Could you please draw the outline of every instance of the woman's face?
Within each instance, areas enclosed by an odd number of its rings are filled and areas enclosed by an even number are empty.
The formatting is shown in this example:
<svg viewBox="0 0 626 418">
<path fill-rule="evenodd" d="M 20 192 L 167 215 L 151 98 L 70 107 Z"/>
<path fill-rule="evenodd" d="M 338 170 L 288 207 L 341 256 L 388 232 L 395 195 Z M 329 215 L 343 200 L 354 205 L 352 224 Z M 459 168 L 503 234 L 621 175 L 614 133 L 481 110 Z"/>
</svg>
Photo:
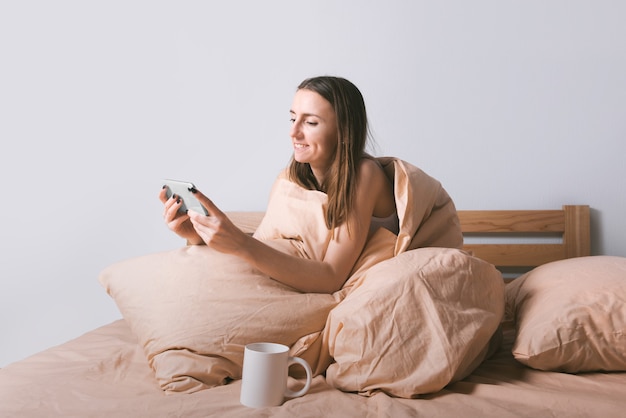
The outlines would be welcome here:
<svg viewBox="0 0 626 418">
<path fill-rule="evenodd" d="M 309 163 L 318 181 L 323 181 L 323 177 L 332 163 L 337 146 L 338 140 L 336 117 L 334 110 L 329 102 L 316 92 L 305 89 L 301 89 L 296 92 L 290 112 L 292 125 L 290 135 L 294 149 L 294 159 L 301 163 Z"/>
</svg>

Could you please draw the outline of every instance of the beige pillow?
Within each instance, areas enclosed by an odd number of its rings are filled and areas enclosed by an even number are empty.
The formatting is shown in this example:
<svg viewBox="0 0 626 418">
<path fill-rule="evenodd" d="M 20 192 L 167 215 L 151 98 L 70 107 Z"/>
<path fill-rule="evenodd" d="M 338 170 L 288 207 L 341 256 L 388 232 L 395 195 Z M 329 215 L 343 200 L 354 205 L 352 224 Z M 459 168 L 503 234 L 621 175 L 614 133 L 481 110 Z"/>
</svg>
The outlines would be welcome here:
<svg viewBox="0 0 626 418">
<path fill-rule="evenodd" d="M 511 311 L 515 316 L 517 333 L 513 349 L 514 357 L 522 363 L 536 369 L 568 372 L 572 373 L 588 371 L 626 371 L 626 258 L 607 256 L 591 256 L 558 261 L 538 267 L 508 284 L 506 288 L 507 311 Z"/>
<path fill-rule="evenodd" d="M 347 297 L 331 311 L 324 334 L 335 362 L 327 370 L 327 379 L 330 384 L 339 389 L 368 395 L 378 390 L 400 397 L 409 398 L 422 394 L 436 392 L 451 382 L 465 377 L 485 358 L 490 339 L 498 328 L 504 313 L 504 285 L 501 275 L 495 267 L 460 250 L 439 248 L 423 248 L 406 252 L 376 265 L 367 271 Z"/>
<path fill-rule="evenodd" d="M 304 354 L 324 327 L 328 313 L 338 302 L 338 296 L 322 294 L 302 294 L 265 276 L 236 257 L 218 253 L 205 246 L 190 246 L 172 251 L 138 257 L 112 265 L 101 273 L 99 280 L 113 298 L 141 344 L 162 389 L 168 392 L 192 392 L 225 383 L 230 379 L 240 378 L 244 346 L 249 342 L 268 341 L 298 346 L 299 355 Z M 317 358 L 311 354 L 306 358 L 313 363 Z M 289 244 L 282 249 L 288 251 Z"/>
</svg>

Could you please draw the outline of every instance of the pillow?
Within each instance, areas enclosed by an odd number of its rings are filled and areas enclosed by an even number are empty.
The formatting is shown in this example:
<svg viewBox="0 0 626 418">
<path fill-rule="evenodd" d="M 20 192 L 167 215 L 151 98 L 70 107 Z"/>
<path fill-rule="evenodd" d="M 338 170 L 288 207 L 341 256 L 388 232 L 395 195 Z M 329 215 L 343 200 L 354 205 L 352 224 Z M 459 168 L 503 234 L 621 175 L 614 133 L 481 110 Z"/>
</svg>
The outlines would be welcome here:
<svg viewBox="0 0 626 418">
<path fill-rule="evenodd" d="M 626 371 L 626 258 L 607 256 L 590 256 L 557 261 L 538 267 L 509 283 L 506 287 L 507 310 L 513 311 L 516 322 L 516 338 L 513 348 L 513 356 L 523 364 L 536 369 L 568 372 L 572 373 L 590 371 Z"/>
<path fill-rule="evenodd" d="M 266 341 L 280 343 L 292 347 L 291 354 L 305 357 L 316 372 L 321 337 L 328 313 L 338 302 L 342 294 L 304 294 L 269 278 L 239 258 L 221 253 L 204 246 L 190 246 L 181 249 L 139 257 L 115 264 L 102 272 L 99 279 L 114 300 L 140 342 L 162 388 L 167 392 L 193 392 L 240 378 L 245 344 Z M 255 234 L 280 251 L 299 257 L 321 259 L 330 239 L 330 231 L 325 227 L 324 210 L 327 198 L 323 193 L 307 190 L 287 180 L 284 171 L 274 183 L 266 211 Z"/>
<path fill-rule="evenodd" d="M 270 341 L 292 346 L 297 343 L 299 355 L 305 353 L 324 327 L 329 310 L 338 303 L 338 296 L 323 294 L 303 294 L 263 275 L 238 258 L 217 252 L 205 246 L 189 246 L 180 249 L 138 257 L 114 264 L 101 273 L 99 280 L 114 300 L 142 346 L 161 388 L 167 392 L 194 392 L 240 378 L 244 346 L 249 342 Z M 309 355 L 306 360 L 313 363 L 316 357 Z M 282 249 L 288 252 L 288 244 Z"/>
<path fill-rule="evenodd" d="M 504 311 L 504 283 L 498 270 L 492 265 L 457 249 L 423 248 L 402 253 L 369 269 L 343 301 L 330 312 L 324 336 L 328 343 L 328 348 L 335 361 L 327 370 L 327 382 L 338 389 L 369 395 L 379 390 L 398 397 L 411 398 L 421 394 L 436 392 L 451 382 L 465 377 L 485 358 L 491 338 L 499 327 Z"/>
</svg>

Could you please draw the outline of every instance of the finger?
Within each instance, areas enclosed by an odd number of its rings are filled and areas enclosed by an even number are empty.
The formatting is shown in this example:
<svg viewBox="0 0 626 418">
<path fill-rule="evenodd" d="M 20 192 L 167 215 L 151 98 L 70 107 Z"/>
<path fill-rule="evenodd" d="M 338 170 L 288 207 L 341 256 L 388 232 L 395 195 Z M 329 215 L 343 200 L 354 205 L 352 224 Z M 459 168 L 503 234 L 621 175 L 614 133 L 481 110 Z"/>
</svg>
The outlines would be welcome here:
<svg viewBox="0 0 626 418">
<path fill-rule="evenodd" d="M 210 225 L 212 222 L 213 217 L 208 217 L 203 214 L 190 210 L 188 212 L 189 218 L 197 234 L 202 238 L 204 242 L 208 245 L 212 239 L 213 235 L 215 232 Z"/>
<path fill-rule="evenodd" d="M 193 223 L 205 226 L 209 226 L 215 224 L 219 224 L 219 219 L 215 216 L 211 215 L 207 216 L 203 213 L 198 212 L 190 208 L 187 212 L 187 216 L 191 219 Z"/>
<path fill-rule="evenodd" d="M 159 200 L 163 203 L 164 203 L 168 200 L 167 193 L 167 186 L 163 186 L 159 193 Z"/>
<path fill-rule="evenodd" d="M 200 202 L 205 209 L 206 209 L 210 216 L 214 216 L 220 218 L 225 217 L 224 213 L 207 197 L 198 190 L 195 189 L 191 191 L 194 195 Z"/>
<path fill-rule="evenodd" d="M 174 195 L 169 199 L 165 203 L 164 215 L 163 215 L 168 222 L 175 219 L 177 216 L 181 215 L 187 219 L 185 215 L 180 213 L 179 211 L 182 204 L 182 200 L 178 196 Z"/>
<path fill-rule="evenodd" d="M 175 230 L 179 228 L 187 219 L 187 217 L 185 216 L 181 216 L 179 217 L 174 219 L 168 222 L 167 223 L 168 227 L 170 227 L 170 229 Z"/>
</svg>

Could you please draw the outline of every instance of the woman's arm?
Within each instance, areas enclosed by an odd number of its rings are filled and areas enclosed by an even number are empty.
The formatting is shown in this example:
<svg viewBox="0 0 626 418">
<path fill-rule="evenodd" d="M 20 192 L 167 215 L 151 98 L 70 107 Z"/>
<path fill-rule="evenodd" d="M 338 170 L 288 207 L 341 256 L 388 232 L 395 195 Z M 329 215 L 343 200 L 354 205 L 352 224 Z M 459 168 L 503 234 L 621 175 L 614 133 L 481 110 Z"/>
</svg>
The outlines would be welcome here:
<svg viewBox="0 0 626 418">
<path fill-rule="evenodd" d="M 365 160 L 360 169 L 356 197 L 355 208 L 344 224 L 337 228 L 322 261 L 304 259 L 281 252 L 239 230 L 208 198 L 199 192 L 195 194 L 209 212 L 208 217 L 196 212 L 189 212 L 189 217 L 198 235 L 206 244 L 219 251 L 239 256 L 261 271 L 274 279 L 303 292 L 320 293 L 331 293 L 340 289 L 346 280 L 365 244 L 368 235 L 371 218 L 378 198 L 387 191 L 384 182 L 388 181 L 381 169 L 373 161 Z"/>
</svg>

